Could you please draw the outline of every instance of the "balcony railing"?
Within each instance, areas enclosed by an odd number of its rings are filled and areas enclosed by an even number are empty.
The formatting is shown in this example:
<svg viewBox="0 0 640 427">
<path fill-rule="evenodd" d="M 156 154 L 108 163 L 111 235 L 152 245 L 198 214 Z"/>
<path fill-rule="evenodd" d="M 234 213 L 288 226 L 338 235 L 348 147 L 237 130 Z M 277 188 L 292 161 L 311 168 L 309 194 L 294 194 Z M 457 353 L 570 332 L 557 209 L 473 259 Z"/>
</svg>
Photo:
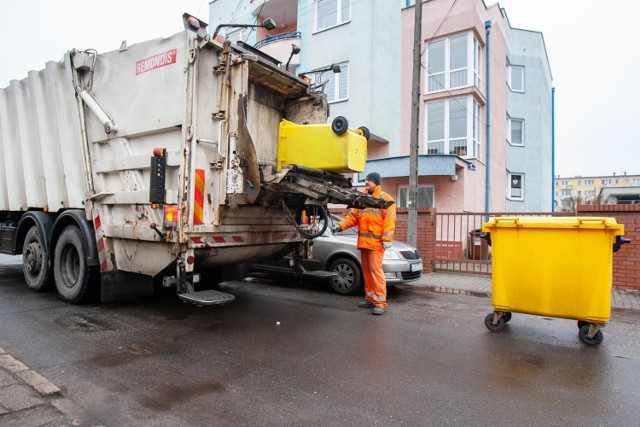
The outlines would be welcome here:
<svg viewBox="0 0 640 427">
<path fill-rule="evenodd" d="M 259 48 L 270 43 L 282 40 L 289 39 L 301 39 L 301 32 L 295 31 L 297 32 L 289 32 L 281 33 L 269 36 L 264 39 L 257 42 L 254 47 Z"/>
</svg>

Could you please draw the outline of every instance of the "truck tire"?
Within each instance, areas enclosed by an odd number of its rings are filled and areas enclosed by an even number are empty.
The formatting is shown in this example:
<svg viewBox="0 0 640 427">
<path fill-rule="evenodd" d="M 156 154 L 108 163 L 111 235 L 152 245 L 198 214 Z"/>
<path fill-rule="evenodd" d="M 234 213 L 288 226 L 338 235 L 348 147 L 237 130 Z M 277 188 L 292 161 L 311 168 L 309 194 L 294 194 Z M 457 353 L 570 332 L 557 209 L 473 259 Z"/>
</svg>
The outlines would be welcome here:
<svg viewBox="0 0 640 427">
<path fill-rule="evenodd" d="M 23 273 L 27 287 L 35 291 L 42 292 L 53 289 L 53 270 L 50 264 L 50 258 L 42 238 L 40 229 L 37 225 L 33 225 L 27 232 L 25 238 L 22 251 Z"/>
<path fill-rule="evenodd" d="M 99 272 L 96 267 L 87 266 L 85 241 L 79 228 L 72 224 L 63 230 L 55 246 L 54 259 L 54 274 L 57 290 L 62 300 L 74 304 L 80 304 L 96 302 L 99 294 Z"/>
</svg>

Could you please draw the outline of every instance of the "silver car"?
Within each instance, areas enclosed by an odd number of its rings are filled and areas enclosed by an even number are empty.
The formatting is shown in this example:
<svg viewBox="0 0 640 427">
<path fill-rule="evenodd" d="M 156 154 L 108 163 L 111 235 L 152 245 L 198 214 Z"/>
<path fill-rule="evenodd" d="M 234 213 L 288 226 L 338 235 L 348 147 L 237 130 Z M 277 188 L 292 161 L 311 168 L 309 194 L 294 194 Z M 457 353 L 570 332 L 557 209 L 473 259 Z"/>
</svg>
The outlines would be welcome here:
<svg viewBox="0 0 640 427">
<path fill-rule="evenodd" d="M 328 277 L 328 281 L 333 290 L 337 293 L 345 295 L 351 295 L 363 292 L 364 282 L 360 257 L 360 252 L 357 248 L 357 226 L 334 235 L 331 231 L 333 225 L 343 218 L 331 214 L 328 226 L 322 235 L 314 239 L 312 249 L 313 255 L 312 259 L 303 260 L 302 266 L 305 271 L 300 276 Z M 423 269 L 422 260 L 417 250 L 405 243 L 394 241 L 390 249 L 385 250 L 383 261 L 383 268 L 388 286 L 392 285 L 414 281 L 421 277 Z M 289 254 L 277 260 L 266 260 L 252 265 L 252 271 L 264 272 L 272 274 L 295 274 L 291 267 L 293 254 Z"/>
</svg>

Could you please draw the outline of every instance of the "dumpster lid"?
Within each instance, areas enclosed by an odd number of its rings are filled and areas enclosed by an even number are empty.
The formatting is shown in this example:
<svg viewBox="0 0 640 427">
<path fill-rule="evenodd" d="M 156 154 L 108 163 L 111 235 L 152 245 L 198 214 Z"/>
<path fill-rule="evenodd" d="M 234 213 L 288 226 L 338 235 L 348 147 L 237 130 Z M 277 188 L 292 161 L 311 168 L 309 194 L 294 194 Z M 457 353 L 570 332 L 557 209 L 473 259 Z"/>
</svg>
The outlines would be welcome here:
<svg viewBox="0 0 640 427">
<path fill-rule="evenodd" d="M 624 225 L 618 224 L 615 218 L 607 217 L 493 217 L 483 224 L 483 231 L 488 231 L 492 228 L 545 228 L 556 229 L 560 228 L 565 229 L 575 228 L 586 229 L 608 229 L 615 230 L 620 235 L 624 234 Z"/>
</svg>

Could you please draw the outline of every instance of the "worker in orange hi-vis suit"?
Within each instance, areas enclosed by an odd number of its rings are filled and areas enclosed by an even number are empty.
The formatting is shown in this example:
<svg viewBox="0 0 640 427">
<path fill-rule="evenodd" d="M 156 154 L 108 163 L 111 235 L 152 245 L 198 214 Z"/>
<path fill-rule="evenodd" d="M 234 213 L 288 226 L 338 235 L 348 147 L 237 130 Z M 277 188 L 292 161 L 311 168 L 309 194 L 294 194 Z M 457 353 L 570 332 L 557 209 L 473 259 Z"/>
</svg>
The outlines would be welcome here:
<svg viewBox="0 0 640 427">
<path fill-rule="evenodd" d="M 387 296 L 386 281 L 382 266 L 384 251 L 391 247 L 394 236 L 396 220 L 396 209 L 395 204 L 391 204 L 387 209 L 381 209 L 368 207 L 364 209 L 351 209 L 344 219 L 333 227 L 333 232 L 339 232 L 354 226 L 358 225 L 358 237 L 357 246 L 361 253 L 362 268 L 365 281 L 365 301 L 360 303 L 358 307 L 371 308 L 374 315 L 384 314 L 387 308 Z M 363 192 L 384 200 L 393 202 L 393 198 L 388 194 L 382 191 L 380 173 L 372 172 L 367 175 Z"/>
</svg>

